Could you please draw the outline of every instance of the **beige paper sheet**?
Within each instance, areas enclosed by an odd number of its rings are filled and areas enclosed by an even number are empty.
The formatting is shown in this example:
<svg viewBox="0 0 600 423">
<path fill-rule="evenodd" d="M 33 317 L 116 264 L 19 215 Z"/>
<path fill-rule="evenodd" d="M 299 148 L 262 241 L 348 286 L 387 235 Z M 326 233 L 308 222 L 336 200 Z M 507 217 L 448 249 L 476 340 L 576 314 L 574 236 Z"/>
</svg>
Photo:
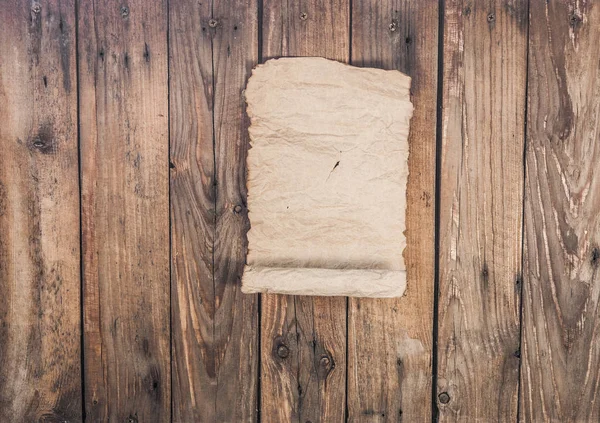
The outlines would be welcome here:
<svg viewBox="0 0 600 423">
<path fill-rule="evenodd" d="M 247 160 L 248 209 L 251 228 L 248 233 L 249 249 L 242 282 L 242 291 L 246 293 L 262 292 L 307 295 L 341 295 L 365 297 L 397 297 L 403 295 L 406 285 L 406 274 L 402 253 L 405 247 L 405 221 L 409 123 L 413 110 L 409 95 L 410 78 L 400 72 L 355 67 L 320 58 L 282 58 L 270 60 L 254 69 L 245 91 L 250 127 L 251 146 Z"/>
</svg>

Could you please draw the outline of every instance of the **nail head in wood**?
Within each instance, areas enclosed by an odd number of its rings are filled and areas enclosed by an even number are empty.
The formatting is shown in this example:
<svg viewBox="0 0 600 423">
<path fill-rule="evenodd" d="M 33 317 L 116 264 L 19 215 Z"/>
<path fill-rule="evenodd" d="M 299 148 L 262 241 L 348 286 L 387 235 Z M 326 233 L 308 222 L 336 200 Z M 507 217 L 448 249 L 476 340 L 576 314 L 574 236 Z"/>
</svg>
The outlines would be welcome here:
<svg viewBox="0 0 600 423">
<path fill-rule="evenodd" d="M 450 397 L 448 393 L 447 392 L 443 392 L 439 394 L 438 398 L 441 404 L 448 404 L 450 400 Z"/>
<path fill-rule="evenodd" d="M 397 30 L 397 26 L 396 22 L 391 22 L 388 27 L 390 32 L 395 32 Z"/>
<path fill-rule="evenodd" d="M 213 28 L 217 27 L 218 23 L 218 21 L 214 19 L 210 19 L 209 22 L 209 27 Z"/>
<path fill-rule="evenodd" d="M 241 213 L 242 209 L 242 206 L 240 205 L 236 205 L 233 210 L 234 212 L 235 213 L 237 214 Z"/>
<path fill-rule="evenodd" d="M 494 13 L 490 13 L 489 15 L 488 13 L 487 20 L 490 24 L 491 23 L 495 21 L 495 15 Z"/>
<path fill-rule="evenodd" d="M 303 20 L 307 20 L 308 16 L 306 12 L 302 12 L 300 15 L 300 19 Z"/>
<path fill-rule="evenodd" d="M 126 6 L 121 6 L 120 12 L 122 17 L 125 18 L 127 18 L 129 15 L 129 8 Z"/>
<path fill-rule="evenodd" d="M 36 2 L 32 4 L 31 9 L 33 13 L 38 14 L 41 12 L 41 7 L 40 3 Z"/>
<path fill-rule="evenodd" d="M 288 357 L 289 355 L 289 349 L 286 345 L 280 344 L 277 349 L 277 356 L 283 359 Z"/>
</svg>

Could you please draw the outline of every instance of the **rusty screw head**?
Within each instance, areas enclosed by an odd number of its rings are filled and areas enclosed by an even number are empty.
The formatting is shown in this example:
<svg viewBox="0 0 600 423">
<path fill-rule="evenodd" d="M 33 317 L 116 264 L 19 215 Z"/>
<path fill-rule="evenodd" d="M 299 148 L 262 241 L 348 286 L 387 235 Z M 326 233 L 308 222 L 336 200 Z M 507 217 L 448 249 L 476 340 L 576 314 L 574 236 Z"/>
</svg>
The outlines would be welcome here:
<svg viewBox="0 0 600 423">
<path fill-rule="evenodd" d="M 300 19 L 303 20 L 307 20 L 308 15 L 307 14 L 306 12 L 302 12 L 300 15 Z"/>
<path fill-rule="evenodd" d="M 37 2 L 36 2 L 32 4 L 31 9 L 33 13 L 38 14 L 41 12 L 41 5 Z"/>
<path fill-rule="evenodd" d="M 289 349 L 286 345 L 280 344 L 277 349 L 277 356 L 283 359 L 288 357 L 289 355 Z"/>
<path fill-rule="evenodd" d="M 121 15 L 123 18 L 127 18 L 128 17 L 130 12 L 128 7 L 126 6 L 122 6 L 120 10 Z"/>
<path fill-rule="evenodd" d="M 450 400 L 450 397 L 448 393 L 447 392 L 443 392 L 439 394 L 438 398 L 441 404 L 448 404 Z"/>
<path fill-rule="evenodd" d="M 209 22 L 209 27 L 213 28 L 217 27 L 218 23 L 218 21 L 214 19 L 210 19 Z"/>
</svg>

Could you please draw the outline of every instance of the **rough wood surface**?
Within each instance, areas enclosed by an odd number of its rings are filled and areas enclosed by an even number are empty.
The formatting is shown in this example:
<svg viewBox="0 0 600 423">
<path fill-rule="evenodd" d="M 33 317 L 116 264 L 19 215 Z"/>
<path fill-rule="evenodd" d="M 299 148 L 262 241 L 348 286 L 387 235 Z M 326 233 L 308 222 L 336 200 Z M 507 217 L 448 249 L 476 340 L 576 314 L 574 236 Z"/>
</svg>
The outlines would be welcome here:
<svg viewBox="0 0 600 423">
<path fill-rule="evenodd" d="M 600 297 L 600 143 L 598 137 L 600 126 L 600 75 L 599 71 L 600 51 L 600 7 L 593 3 L 569 1 L 565 2 L 550 2 L 531 8 L 528 88 L 529 104 L 526 161 L 525 230 L 521 396 L 521 420 L 528 422 L 596 422 L 600 420 L 600 404 L 598 397 L 600 378 L 600 336 L 598 332 L 598 308 Z"/>
<path fill-rule="evenodd" d="M 406 224 L 407 248 L 404 253 L 407 272 L 407 292 L 403 298 L 391 300 L 350 299 L 348 319 L 348 416 L 350 422 L 423 422 L 431 419 L 432 335 L 434 272 L 434 226 L 435 178 L 438 17 L 437 1 L 377 0 L 355 0 L 353 4 L 352 29 L 352 65 L 397 69 L 412 77 L 411 98 L 414 108 L 409 139 L 410 153 Z"/>
<path fill-rule="evenodd" d="M 248 140 L 242 92 L 250 69 L 258 62 L 257 3 L 242 1 L 226 5 L 179 0 L 170 2 L 171 148 L 171 172 L 173 324 L 173 420 L 178 422 L 199 421 L 256 421 L 258 333 L 257 297 L 241 295 L 240 280 L 246 252 L 245 234 L 247 230 L 245 203 L 244 165 Z"/>
<path fill-rule="evenodd" d="M 79 208 L 77 133 L 76 28 L 74 2 L 53 0 L 42 2 L 4 1 L 0 7 L 0 341 L 0 422 L 81 421 L 80 307 Z"/>
<path fill-rule="evenodd" d="M 519 312 L 521 271 L 523 188 L 523 156 L 528 14 L 526 1 L 499 1 L 479 2 L 446 1 L 444 15 L 442 145 L 440 184 L 440 275 L 437 400 L 440 422 L 461 421 L 516 421 L 519 360 Z"/>
<path fill-rule="evenodd" d="M 246 207 L 245 162 L 249 143 L 243 91 L 251 70 L 258 62 L 258 0 L 233 0 L 228 2 L 216 1 L 213 7 L 213 18 L 217 21 L 216 33 L 213 42 L 213 64 L 215 84 L 214 101 L 216 199 L 216 229 L 214 251 L 215 292 L 216 311 L 215 326 L 215 340 L 219 365 L 217 393 L 217 421 L 247 422 L 257 420 L 259 318 L 258 313 L 258 295 L 246 295 L 241 293 L 241 278 L 247 250 L 246 233 L 249 226 Z"/>
<path fill-rule="evenodd" d="M 80 107 L 84 298 L 85 398 L 88 421 L 162 422 L 170 419 L 170 405 L 169 244 L 167 57 L 167 13 L 165 1 L 153 2 L 131 0 L 126 3 L 80 1 L 79 5 Z"/>
<path fill-rule="evenodd" d="M 346 354 L 346 324 L 347 300 L 340 297 L 298 297 L 278 295 L 262 295 L 261 332 L 261 420 L 267 422 L 311 421 L 316 422 L 343 422 L 345 414 Z M 349 0 L 289 2 L 278 0 L 263 0 L 263 59 L 285 56 L 320 56 L 345 62 L 349 61 Z"/>
</svg>

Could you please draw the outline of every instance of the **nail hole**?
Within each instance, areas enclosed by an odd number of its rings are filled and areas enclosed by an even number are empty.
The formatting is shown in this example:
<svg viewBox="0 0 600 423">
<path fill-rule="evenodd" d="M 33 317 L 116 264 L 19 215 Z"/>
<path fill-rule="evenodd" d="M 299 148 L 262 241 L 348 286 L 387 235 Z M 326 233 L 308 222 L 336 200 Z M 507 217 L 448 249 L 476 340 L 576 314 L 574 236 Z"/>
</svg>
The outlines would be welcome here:
<svg viewBox="0 0 600 423">
<path fill-rule="evenodd" d="M 43 83 L 46 88 L 48 84 L 47 80 L 47 77 L 45 76 L 43 76 Z"/>
<path fill-rule="evenodd" d="M 234 27 L 234 30 L 237 30 L 238 28 L 238 27 L 236 24 Z"/>
<path fill-rule="evenodd" d="M 277 347 L 277 356 L 283 359 L 288 357 L 289 355 L 289 349 L 286 345 L 282 344 Z"/>
<path fill-rule="evenodd" d="M 570 16 L 569 18 L 570 24 L 573 27 L 578 26 L 582 21 L 583 20 L 581 16 L 575 12 L 573 12 Z"/>
<path fill-rule="evenodd" d="M 411 37 L 406 37 L 405 42 L 405 43 L 409 45 L 413 42 L 412 41 Z"/>
<path fill-rule="evenodd" d="M 440 403 L 445 404 L 449 403 L 450 399 L 450 397 L 448 393 L 447 392 L 443 392 L 439 394 L 438 398 L 440 402 Z"/>
</svg>

